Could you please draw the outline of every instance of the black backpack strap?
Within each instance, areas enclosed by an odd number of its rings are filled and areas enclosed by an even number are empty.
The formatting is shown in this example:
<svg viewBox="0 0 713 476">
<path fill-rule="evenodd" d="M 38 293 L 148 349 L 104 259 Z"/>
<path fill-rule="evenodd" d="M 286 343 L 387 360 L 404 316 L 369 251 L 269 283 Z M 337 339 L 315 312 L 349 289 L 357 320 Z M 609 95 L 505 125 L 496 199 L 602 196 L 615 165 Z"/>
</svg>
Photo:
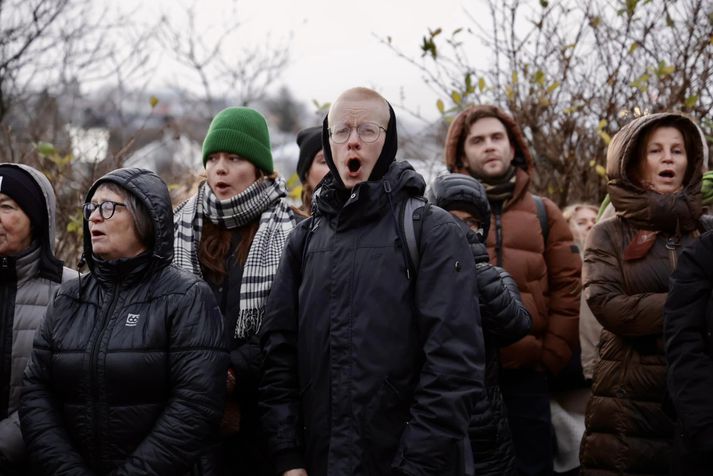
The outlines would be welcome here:
<svg viewBox="0 0 713 476">
<path fill-rule="evenodd" d="M 312 236 L 316 229 L 318 228 L 319 224 L 320 216 L 312 216 L 307 219 L 311 220 L 309 229 L 304 239 L 302 246 L 302 252 L 300 266 L 300 275 L 304 275 L 304 265 L 310 242 Z"/>
<path fill-rule="evenodd" d="M 535 205 L 538 218 L 545 245 L 545 250 L 547 247 L 549 230 L 548 219 L 546 208 L 542 197 L 532 194 Z"/>
<path fill-rule="evenodd" d="M 410 276 L 416 276 L 420 261 L 419 247 L 423 215 L 427 208 L 428 204 L 422 197 L 410 197 L 402 203 L 400 217 L 399 221 L 405 242 L 409 263 Z"/>
</svg>

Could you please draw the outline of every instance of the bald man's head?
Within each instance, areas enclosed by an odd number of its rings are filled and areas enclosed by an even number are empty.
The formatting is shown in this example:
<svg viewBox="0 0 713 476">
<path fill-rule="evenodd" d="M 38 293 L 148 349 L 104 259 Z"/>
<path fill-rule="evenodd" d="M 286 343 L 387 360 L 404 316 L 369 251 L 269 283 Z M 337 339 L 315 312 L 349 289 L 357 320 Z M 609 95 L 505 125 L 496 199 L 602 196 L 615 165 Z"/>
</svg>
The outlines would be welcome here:
<svg viewBox="0 0 713 476">
<path fill-rule="evenodd" d="M 378 123 L 385 128 L 388 124 L 390 115 L 388 103 L 385 98 L 375 91 L 371 89 L 363 87 L 355 87 L 342 92 L 336 100 L 331 105 L 328 115 L 329 126 L 332 127 L 334 123 L 335 111 L 340 111 L 344 109 L 345 104 L 356 110 L 369 110 L 374 113 Z"/>
</svg>

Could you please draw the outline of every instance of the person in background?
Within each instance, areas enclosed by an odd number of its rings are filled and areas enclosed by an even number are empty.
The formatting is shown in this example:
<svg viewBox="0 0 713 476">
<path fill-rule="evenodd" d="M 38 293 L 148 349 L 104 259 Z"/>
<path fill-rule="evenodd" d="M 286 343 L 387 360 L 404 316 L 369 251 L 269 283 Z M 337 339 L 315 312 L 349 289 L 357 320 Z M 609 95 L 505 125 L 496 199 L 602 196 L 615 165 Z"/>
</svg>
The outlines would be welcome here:
<svg viewBox="0 0 713 476">
<path fill-rule="evenodd" d="M 485 381 L 487 398 L 476 401 L 470 421 L 469 434 L 474 457 L 476 475 L 509 476 L 516 475 L 512 438 L 507 419 L 507 413 L 498 382 L 498 375 L 500 371 L 498 349 L 514 342 L 527 335 L 531 327 L 531 317 L 522 305 L 517 285 L 510 275 L 501 268 L 490 265 L 486 242 L 490 224 L 490 209 L 485 190 L 479 182 L 471 177 L 460 174 L 447 174 L 436 177 L 425 197 L 433 204 L 449 212 L 464 225 L 476 265 L 476 277 L 485 347 Z"/>
<path fill-rule="evenodd" d="M 492 264 L 504 268 L 516 281 L 524 304 L 533 319 L 530 334 L 500 351 L 502 367 L 500 383 L 512 432 L 518 473 L 528 475 L 550 475 L 553 470 L 553 438 L 550 414 L 550 397 L 549 380 L 567 366 L 578 346 L 578 327 L 581 263 L 578 251 L 573 245 L 571 232 L 558 207 L 549 199 L 535 196 L 530 191 L 530 175 L 534 170 L 534 164 L 521 129 L 510 115 L 493 105 L 475 105 L 461 112 L 449 126 L 444 152 L 445 163 L 449 171 L 469 175 L 484 184 L 492 213 L 491 224 L 487 244 Z"/>
<path fill-rule="evenodd" d="M 702 180 L 702 189 L 701 187 L 702 196 L 703 214 L 711 214 L 713 205 L 713 171 L 704 172 Z"/>
<path fill-rule="evenodd" d="M 212 121 L 203 142 L 203 161 L 208 179 L 201 183 L 196 194 L 177 207 L 174 214 L 176 264 L 205 280 L 210 287 L 223 315 L 225 334 L 230 350 L 230 366 L 226 374 L 227 397 L 221 432 L 221 441 L 217 449 L 222 475 L 273 476 L 275 472 L 259 430 L 257 385 L 259 381 L 262 358 L 257 335 L 263 319 L 265 305 L 288 234 L 295 227 L 296 217 L 286 201 L 285 183 L 274 171 L 268 127 L 265 119 L 257 110 L 241 107 L 230 107 L 219 112 Z"/>
<path fill-rule="evenodd" d="M 589 309 L 583 295 L 580 303 L 579 326 L 580 349 L 574 353 L 571 361 L 559 375 L 551 381 L 552 393 L 550 403 L 555 440 L 554 472 L 560 475 L 575 475 L 579 473 L 579 448 L 585 428 L 584 418 L 586 406 L 591 396 L 591 381 L 594 368 L 598 359 L 598 351 L 597 346 L 602 327 Z M 566 206 L 562 213 L 570 228 L 576 245 L 582 256 L 587 235 L 596 222 L 598 206 L 582 203 Z"/>
<path fill-rule="evenodd" d="M 25 165 L 0 162 L 0 474 L 8 475 L 23 474 L 27 471 L 27 454 L 21 431 L 18 412 L 24 371 L 31 354 L 33 337 L 43 318 L 46 307 L 61 283 L 77 276 L 54 256 L 56 199 L 50 182 L 40 171 Z"/>
<path fill-rule="evenodd" d="M 451 215 L 435 206 L 423 214 L 419 236 L 419 265 L 413 268 L 397 213 L 406 202 L 422 195 L 426 184 L 407 162 L 396 162 L 397 126 L 394 110 L 382 96 L 368 88 L 353 88 L 342 93 L 332 105 L 322 129 L 324 154 L 330 170 L 316 193 L 312 216 L 301 222 L 291 235 L 269 298 L 261 338 L 265 359 L 260 401 L 264 426 L 278 473 L 287 476 L 378 475 L 472 475 L 472 455 L 466 439 L 472 403 L 485 397 L 483 382 L 483 345 L 475 283 L 475 265 L 462 229 Z"/>
<path fill-rule="evenodd" d="M 600 358 L 593 373 L 592 396 L 586 408 L 586 428 L 580 451 L 582 474 L 668 474 L 673 440 L 673 420 L 665 408 L 667 367 L 664 355 L 663 311 L 669 289 L 669 279 L 676 266 L 682 249 L 695 241 L 703 228 L 701 217 L 701 182 L 705 146 L 698 128 L 690 118 L 679 113 L 657 113 L 634 119 L 616 134 L 609 146 L 607 154 L 608 190 L 616 215 L 599 222 L 592 228 L 585 246 L 583 277 L 585 298 L 592 312 L 603 327 L 599 345 Z"/>
<path fill-rule="evenodd" d="M 317 126 L 304 129 L 299 132 L 296 139 L 300 152 L 297 167 L 297 173 L 302 185 L 302 203 L 301 212 L 308 217 L 312 211 L 312 197 L 318 185 L 324 177 L 329 171 L 322 149 L 321 127 Z"/>
<path fill-rule="evenodd" d="M 203 458 L 208 443 L 218 431 L 224 398 L 224 377 L 229 358 L 223 344 L 222 321 L 211 291 L 201 280 L 172 266 L 173 238 L 171 203 L 167 185 L 153 172 L 139 168 L 116 169 L 97 180 L 88 191 L 83 208 L 84 258 L 91 272 L 62 285 L 48 306 L 46 316 L 36 336 L 30 362 L 25 373 L 20 412 L 21 429 L 38 475 L 161 475 L 210 474 L 211 462 Z"/>
</svg>

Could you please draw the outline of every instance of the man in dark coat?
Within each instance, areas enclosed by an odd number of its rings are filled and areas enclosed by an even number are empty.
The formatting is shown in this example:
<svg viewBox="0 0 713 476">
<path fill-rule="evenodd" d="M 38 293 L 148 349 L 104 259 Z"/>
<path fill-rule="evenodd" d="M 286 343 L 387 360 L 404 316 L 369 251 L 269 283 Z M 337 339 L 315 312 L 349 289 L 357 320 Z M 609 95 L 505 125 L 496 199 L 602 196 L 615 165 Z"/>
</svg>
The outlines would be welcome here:
<svg viewBox="0 0 713 476">
<path fill-rule="evenodd" d="M 357 88 L 344 92 L 332 106 L 322 128 L 324 152 L 330 169 L 315 197 L 315 215 L 301 223 L 291 234 L 269 299 L 261 333 L 265 360 L 261 394 L 263 422 L 277 469 L 284 475 L 463 475 L 473 473 L 467 432 L 471 405 L 476 398 L 483 398 L 483 341 L 474 280 L 475 266 L 462 229 L 448 213 L 435 207 L 422 211 L 418 265 L 412 274 L 398 212 L 405 200 L 423 194 L 425 181 L 407 162 L 394 162 L 397 147 L 396 120 L 389 103 L 371 89 Z"/>
</svg>

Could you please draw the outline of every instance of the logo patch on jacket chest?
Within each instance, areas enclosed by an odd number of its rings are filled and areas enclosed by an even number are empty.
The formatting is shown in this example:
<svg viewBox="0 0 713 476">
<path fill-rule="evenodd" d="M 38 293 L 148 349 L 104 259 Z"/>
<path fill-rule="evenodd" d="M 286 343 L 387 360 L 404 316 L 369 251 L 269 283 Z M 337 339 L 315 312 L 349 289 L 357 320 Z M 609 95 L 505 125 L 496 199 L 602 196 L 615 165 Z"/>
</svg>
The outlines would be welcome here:
<svg viewBox="0 0 713 476">
<path fill-rule="evenodd" d="M 140 315 L 141 314 L 133 314 L 129 313 L 126 320 L 125 326 L 130 327 L 134 327 L 137 325 Z"/>
</svg>

